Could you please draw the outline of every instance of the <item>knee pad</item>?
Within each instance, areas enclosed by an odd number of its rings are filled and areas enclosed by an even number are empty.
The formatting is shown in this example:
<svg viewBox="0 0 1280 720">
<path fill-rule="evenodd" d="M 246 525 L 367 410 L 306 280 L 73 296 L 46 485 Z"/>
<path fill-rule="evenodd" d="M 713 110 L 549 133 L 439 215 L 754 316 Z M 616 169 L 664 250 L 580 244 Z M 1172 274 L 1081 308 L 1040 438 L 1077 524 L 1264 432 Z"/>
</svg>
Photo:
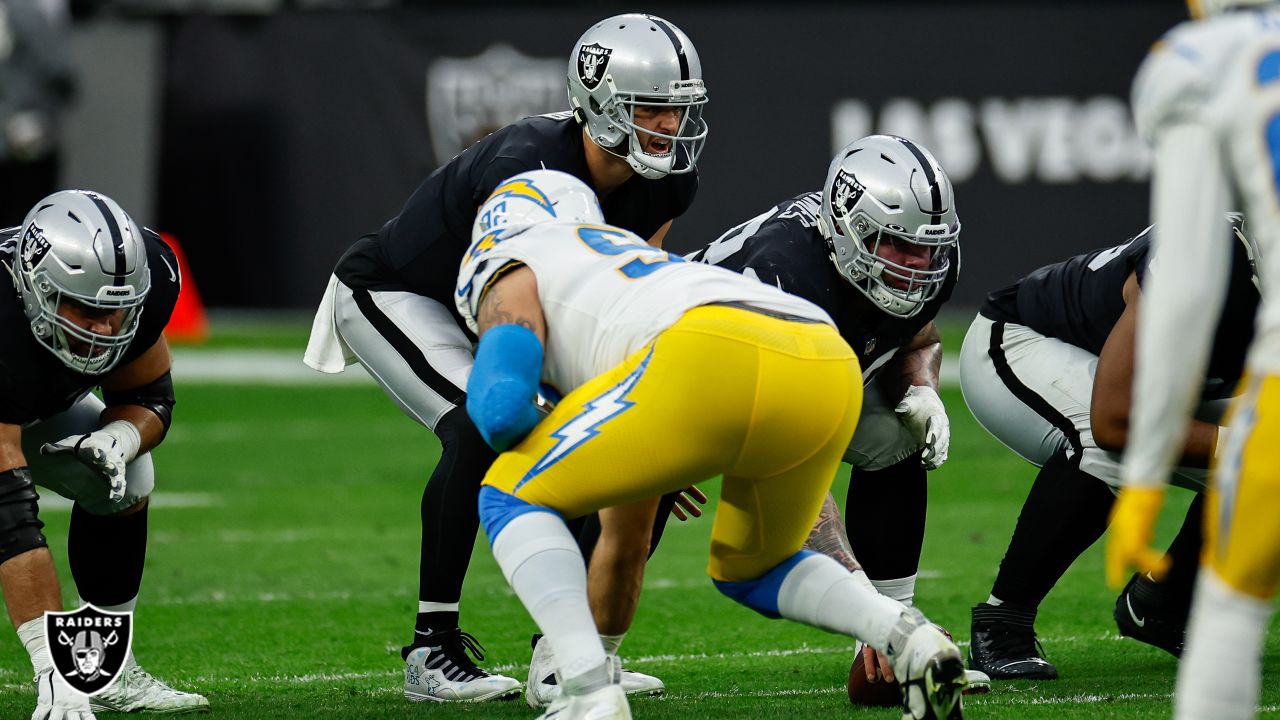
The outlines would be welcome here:
<svg viewBox="0 0 1280 720">
<path fill-rule="evenodd" d="M 504 528 L 515 518 L 528 512 L 546 512 L 559 516 L 555 511 L 549 508 L 529 503 L 511 494 L 502 491 L 492 486 L 486 485 L 479 490 L 479 518 L 491 545 Z"/>
<path fill-rule="evenodd" d="M 41 531 L 43 524 L 38 517 L 38 497 L 28 468 L 20 467 L 0 473 L 0 563 L 33 549 L 47 546 L 47 542 Z"/>
<path fill-rule="evenodd" d="M 809 550 L 800 550 L 760 577 L 752 580 L 733 582 L 712 579 L 714 584 L 719 591 L 741 604 L 771 619 L 782 618 L 778 607 L 780 590 L 785 579 L 792 569 L 806 558 L 817 554 Z"/>
</svg>

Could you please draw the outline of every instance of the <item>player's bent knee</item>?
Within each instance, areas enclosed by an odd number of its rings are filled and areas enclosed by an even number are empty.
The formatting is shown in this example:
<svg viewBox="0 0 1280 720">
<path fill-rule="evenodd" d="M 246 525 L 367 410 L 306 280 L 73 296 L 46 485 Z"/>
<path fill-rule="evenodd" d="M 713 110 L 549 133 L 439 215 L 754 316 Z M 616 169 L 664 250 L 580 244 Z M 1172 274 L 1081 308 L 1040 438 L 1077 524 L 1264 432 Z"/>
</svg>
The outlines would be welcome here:
<svg viewBox="0 0 1280 720">
<path fill-rule="evenodd" d="M 767 617 L 776 619 L 781 617 L 778 607 L 779 597 L 784 580 L 797 565 L 805 559 L 817 554 L 809 550 L 800 550 L 758 578 L 744 581 L 725 581 L 712 579 L 719 591 L 741 604 Z"/>
<path fill-rule="evenodd" d="M 491 544 L 510 522 L 521 515 L 532 512 L 546 512 L 560 516 L 550 508 L 530 503 L 490 485 L 485 485 L 479 491 L 479 519 Z"/>
<path fill-rule="evenodd" d="M 47 542 L 41 531 L 43 524 L 38 517 L 38 497 L 28 468 L 20 467 L 0 473 L 0 564 L 31 550 L 47 546 Z"/>
</svg>

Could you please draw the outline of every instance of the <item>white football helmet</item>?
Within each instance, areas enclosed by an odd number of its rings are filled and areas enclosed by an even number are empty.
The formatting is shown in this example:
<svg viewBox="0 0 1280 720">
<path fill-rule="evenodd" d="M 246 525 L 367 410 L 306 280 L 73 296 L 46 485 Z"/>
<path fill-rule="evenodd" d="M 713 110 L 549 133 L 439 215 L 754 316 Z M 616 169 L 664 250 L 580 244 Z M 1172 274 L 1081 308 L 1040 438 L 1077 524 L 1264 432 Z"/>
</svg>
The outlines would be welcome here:
<svg viewBox="0 0 1280 720">
<path fill-rule="evenodd" d="M 535 225 L 551 222 L 563 222 L 581 224 L 604 224 L 603 212 L 596 195 L 584 182 L 567 173 L 551 170 L 535 170 L 524 172 L 507 179 L 496 188 L 479 208 L 472 229 L 473 245 L 487 236 L 500 233 L 503 238 L 509 238 Z"/>
<path fill-rule="evenodd" d="M 1276 0 L 1186 0 L 1191 17 L 1201 19 L 1220 14 L 1236 8 L 1274 4 Z"/>
<path fill-rule="evenodd" d="M 698 53 L 689 39 L 678 27 L 654 15 L 624 14 L 605 19 L 588 29 L 577 42 L 569 61 L 567 77 L 569 103 L 575 116 L 595 144 L 626 160 L 635 172 L 648 180 L 693 171 L 709 130 L 702 118 L 702 106 L 708 102 Z M 672 134 L 643 129 L 635 124 L 635 106 L 673 107 L 681 111 L 678 129 Z M 652 154 L 645 152 L 638 131 L 671 143 L 665 154 Z"/>
<path fill-rule="evenodd" d="M 35 339 L 71 369 L 81 373 L 95 375 L 108 372 L 120 361 L 136 332 L 151 283 L 143 237 L 138 226 L 111 198 L 83 189 L 56 192 L 40 201 L 27 215 L 18 237 L 13 275 Z M 113 335 L 96 332 L 82 327 L 58 312 L 63 303 L 77 303 L 82 310 L 103 312 L 124 311 L 120 327 Z"/>
<path fill-rule="evenodd" d="M 819 227 L 827 241 L 829 254 L 842 276 L 885 312 L 896 317 L 911 317 L 940 293 L 950 268 L 950 249 L 958 243 L 960 226 L 954 205 L 953 186 L 931 153 L 909 140 L 897 136 L 872 135 L 853 142 L 838 152 L 830 165 L 822 193 Z M 910 266 L 884 256 L 904 257 L 904 252 L 919 258 Z"/>
</svg>

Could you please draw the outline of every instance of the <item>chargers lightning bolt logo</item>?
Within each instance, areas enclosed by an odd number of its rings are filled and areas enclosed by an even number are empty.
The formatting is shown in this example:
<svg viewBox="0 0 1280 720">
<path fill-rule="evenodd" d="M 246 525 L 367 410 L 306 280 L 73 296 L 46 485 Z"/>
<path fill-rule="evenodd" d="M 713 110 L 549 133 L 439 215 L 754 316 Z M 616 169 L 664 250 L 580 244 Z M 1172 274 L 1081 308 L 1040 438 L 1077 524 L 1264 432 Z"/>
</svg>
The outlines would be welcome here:
<svg viewBox="0 0 1280 720">
<path fill-rule="evenodd" d="M 619 383 L 597 397 L 586 402 L 582 411 L 550 434 L 559 440 L 528 472 L 512 491 L 517 491 L 527 482 L 566 456 L 573 450 L 598 434 L 601 425 L 625 411 L 636 403 L 626 399 L 645 371 L 653 353 L 653 347 L 639 365 Z"/>
<path fill-rule="evenodd" d="M 549 214 L 554 217 L 556 214 L 552 203 L 547 196 L 527 178 L 512 179 L 497 187 L 485 202 L 501 197 L 518 197 L 532 201 Z"/>
</svg>

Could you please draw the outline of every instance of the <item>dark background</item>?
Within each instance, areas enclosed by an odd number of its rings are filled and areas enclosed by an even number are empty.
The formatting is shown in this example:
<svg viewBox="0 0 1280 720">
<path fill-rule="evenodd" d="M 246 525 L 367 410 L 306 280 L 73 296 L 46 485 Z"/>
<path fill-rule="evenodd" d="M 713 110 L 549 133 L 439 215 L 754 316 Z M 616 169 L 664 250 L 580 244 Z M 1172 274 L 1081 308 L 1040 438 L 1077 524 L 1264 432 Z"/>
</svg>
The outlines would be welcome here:
<svg viewBox="0 0 1280 720">
<path fill-rule="evenodd" d="M 712 129 L 700 164 L 702 186 L 696 203 L 668 235 L 668 246 L 687 252 L 784 198 L 819 187 L 837 143 L 852 141 L 832 125 L 838 106 L 868 113 L 862 132 L 895 131 L 930 146 L 956 182 L 964 263 L 955 304 L 975 307 L 985 293 L 1046 262 L 1125 239 L 1146 225 L 1148 158 L 1134 134 L 1127 109 L 1130 80 L 1148 47 L 1186 14 L 1179 2 L 1080 2 L 1069 4 L 943 2 L 653 5 L 645 9 L 677 23 L 692 39 L 701 57 L 711 100 L 704 114 Z M 332 265 L 347 244 L 391 218 L 424 175 L 462 146 L 457 137 L 531 113 L 565 108 L 562 71 L 576 37 L 597 19 L 632 7 L 430 5 L 373 10 L 284 10 L 261 15 L 175 14 L 165 17 L 156 224 L 181 239 L 207 304 L 217 306 L 303 308 L 317 303 Z M 434 62 L 461 59 L 462 69 L 438 71 L 453 79 L 432 95 L 427 78 Z M 475 61 L 468 62 L 496 44 L 507 44 L 527 59 Z"/>
</svg>

